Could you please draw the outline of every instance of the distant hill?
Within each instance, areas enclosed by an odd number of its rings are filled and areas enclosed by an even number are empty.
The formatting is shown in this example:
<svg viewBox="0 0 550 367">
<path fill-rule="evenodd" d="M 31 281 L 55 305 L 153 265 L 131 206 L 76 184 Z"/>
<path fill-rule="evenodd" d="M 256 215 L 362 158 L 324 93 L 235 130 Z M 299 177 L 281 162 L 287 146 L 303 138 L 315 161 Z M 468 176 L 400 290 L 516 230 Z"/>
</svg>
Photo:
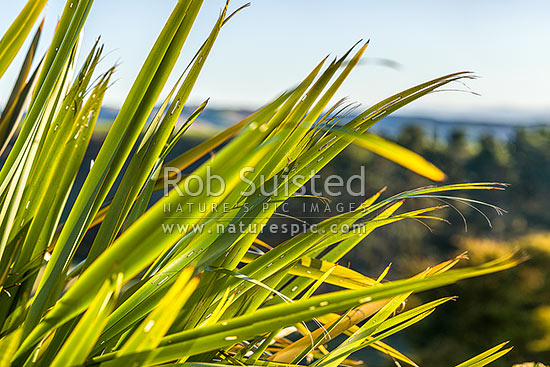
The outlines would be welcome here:
<svg viewBox="0 0 550 367">
<path fill-rule="evenodd" d="M 475 138 L 485 134 L 489 134 L 502 139 L 506 139 L 512 135 L 516 129 L 524 128 L 550 127 L 550 121 L 541 122 L 537 121 L 531 121 L 527 118 L 509 119 L 498 117 L 492 118 L 485 116 L 478 120 L 470 118 L 458 119 L 447 119 L 419 116 L 394 115 L 386 118 L 371 129 L 374 132 L 388 136 L 396 136 L 406 125 L 415 125 L 423 127 L 426 132 L 438 138 L 446 138 L 453 130 L 464 130 L 469 138 Z M 223 129 L 241 120 L 255 111 L 243 109 L 226 109 L 211 107 L 207 107 L 201 114 L 194 124 L 194 131 L 206 131 Z M 108 107 L 102 107 L 98 125 L 106 129 L 118 114 L 119 109 Z M 180 118 L 182 122 L 193 112 L 196 106 L 191 106 L 185 109 Z M 151 116 L 155 114 L 159 107 L 155 107 Z M 347 119 L 355 117 L 351 114 Z"/>
</svg>

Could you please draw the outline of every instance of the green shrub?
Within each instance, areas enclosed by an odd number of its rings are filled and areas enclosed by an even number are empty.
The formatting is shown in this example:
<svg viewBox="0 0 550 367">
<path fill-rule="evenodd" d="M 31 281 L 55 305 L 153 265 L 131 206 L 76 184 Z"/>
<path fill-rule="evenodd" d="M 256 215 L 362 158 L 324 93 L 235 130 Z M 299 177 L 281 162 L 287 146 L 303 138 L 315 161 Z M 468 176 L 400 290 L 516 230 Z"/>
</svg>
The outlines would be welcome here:
<svg viewBox="0 0 550 367">
<path fill-rule="evenodd" d="M 413 333 L 404 333 L 414 345 L 416 359 L 426 365 L 437 365 L 449 360 L 449 351 L 455 351 L 453 358 L 458 359 L 476 350 L 477 346 L 486 341 L 493 342 L 506 338 L 514 345 L 514 349 L 502 360 L 497 362 L 495 366 L 510 366 L 513 362 L 529 360 L 549 361 L 550 355 L 550 270 L 547 266 L 550 262 L 550 235 L 546 233 L 539 233 L 504 241 L 496 241 L 492 239 L 461 238 L 456 246 L 467 252 L 473 266 L 508 252 L 515 248 L 529 253 L 529 259 L 511 272 L 506 272 L 490 277 L 462 282 L 448 289 L 435 291 L 430 297 L 441 297 L 449 294 L 460 294 L 460 302 L 447 305 L 444 310 L 416 327 Z M 418 296 L 426 301 L 428 294 Z M 484 333 L 475 332 L 479 327 Z M 483 303 L 483 307 L 476 306 Z"/>
</svg>

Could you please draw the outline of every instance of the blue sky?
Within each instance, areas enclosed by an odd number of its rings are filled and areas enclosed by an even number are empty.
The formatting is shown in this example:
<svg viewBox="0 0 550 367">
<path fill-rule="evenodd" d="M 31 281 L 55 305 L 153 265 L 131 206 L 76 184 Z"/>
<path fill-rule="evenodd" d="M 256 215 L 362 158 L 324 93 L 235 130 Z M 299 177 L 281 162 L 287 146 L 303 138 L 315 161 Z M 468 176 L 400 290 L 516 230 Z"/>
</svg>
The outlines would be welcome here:
<svg viewBox="0 0 550 367">
<path fill-rule="evenodd" d="M 225 26 L 191 97 L 193 103 L 211 97 L 211 105 L 237 107 L 257 107 L 298 82 L 327 54 L 340 55 L 359 39 L 372 39 L 365 58 L 393 60 L 401 65 L 398 70 L 367 62 L 354 71 L 342 88 L 339 97 L 348 96 L 366 106 L 394 92 L 445 73 L 470 69 L 482 77 L 478 80 L 468 82 L 468 86 L 483 96 L 477 97 L 466 93 L 448 92 L 431 95 L 407 108 L 403 113 L 424 113 L 440 116 L 481 116 L 490 112 L 509 117 L 518 112 L 550 117 L 550 50 L 549 1 L 464 0 L 454 1 L 286 0 L 252 0 L 252 6 L 241 13 Z M 88 50 L 98 35 L 102 37 L 107 53 L 102 65 L 104 70 L 117 61 L 122 62 L 116 74 L 116 82 L 106 97 L 106 105 L 120 105 L 149 50 L 174 5 L 176 0 L 96 0 L 85 29 L 83 50 Z M 204 6 L 171 80 L 174 81 L 207 35 L 224 2 L 220 0 L 206 0 Z M 23 0 L 3 1 L 0 7 L 0 32 L 4 32 L 24 4 Z M 43 41 L 51 39 L 54 27 L 64 5 L 64 0 L 51 0 L 48 8 Z M 0 103 L 6 101 L 17 70 L 12 66 L 0 82 Z M 231 4 L 232 10 L 246 2 L 233 0 Z M 22 60 L 19 55 L 16 65 Z"/>
</svg>

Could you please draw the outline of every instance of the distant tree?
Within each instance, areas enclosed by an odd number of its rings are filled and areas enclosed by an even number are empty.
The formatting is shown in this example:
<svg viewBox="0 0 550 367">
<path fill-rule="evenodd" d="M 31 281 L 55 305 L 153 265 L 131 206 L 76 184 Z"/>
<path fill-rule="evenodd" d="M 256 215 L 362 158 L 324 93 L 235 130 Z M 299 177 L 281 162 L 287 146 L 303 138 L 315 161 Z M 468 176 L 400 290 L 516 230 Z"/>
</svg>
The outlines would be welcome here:
<svg viewBox="0 0 550 367">
<path fill-rule="evenodd" d="M 397 140 L 399 144 L 408 148 L 416 152 L 421 152 L 425 150 L 428 146 L 430 142 L 427 136 L 425 130 L 421 126 L 417 125 L 406 125 L 399 134 Z"/>
</svg>

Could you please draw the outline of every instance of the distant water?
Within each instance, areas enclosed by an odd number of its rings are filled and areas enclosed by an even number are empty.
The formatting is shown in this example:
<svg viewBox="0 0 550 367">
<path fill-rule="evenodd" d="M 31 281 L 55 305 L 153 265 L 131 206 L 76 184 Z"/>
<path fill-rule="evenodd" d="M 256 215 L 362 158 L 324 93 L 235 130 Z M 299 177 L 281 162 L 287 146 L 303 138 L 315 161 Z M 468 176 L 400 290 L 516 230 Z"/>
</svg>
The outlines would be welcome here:
<svg viewBox="0 0 550 367">
<path fill-rule="evenodd" d="M 405 126 L 414 125 L 422 127 L 426 133 L 438 139 L 446 139 L 454 130 L 462 130 L 468 138 L 475 139 L 483 135 L 491 135 L 498 139 L 507 140 L 519 129 L 533 129 L 546 127 L 550 129 L 550 119 L 544 123 L 537 121 L 530 122 L 526 119 L 513 119 L 501 117 L 471 119 L 444 119 L 421 116 L 390 115 L 372 127 L 371 131 L 385 136 L 392 137 L 396 136 Z M 223 129 L 237 122 L 250 115 L 255 111 L 243 109 L 228 109 L 206 108 L 194 124 L 196 130 Z M 119 110 L 110 108 L 102 108 L 99 118 L 105 123 L 109 123 L 114 120 Z M 184 109 L 181 119 L 184 120 L 193 112 L 194 106 Z M 348 116 L 346 121 L 355 116 Z"/>
</svg>

